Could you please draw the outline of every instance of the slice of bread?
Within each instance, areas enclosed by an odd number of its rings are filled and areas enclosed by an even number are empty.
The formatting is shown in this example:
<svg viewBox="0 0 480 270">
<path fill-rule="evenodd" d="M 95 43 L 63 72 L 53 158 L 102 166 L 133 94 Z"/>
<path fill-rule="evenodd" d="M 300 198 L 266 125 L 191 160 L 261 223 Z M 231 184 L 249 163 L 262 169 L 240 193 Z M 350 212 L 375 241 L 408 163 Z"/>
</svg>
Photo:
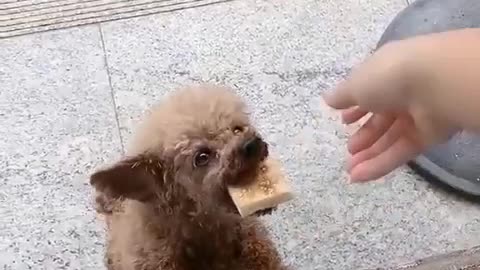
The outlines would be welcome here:
<svg viewBox="0 0 480 270">
<path fill-rule="evenodd" d="M 251 185 L 240 187 L 228 187 L 229 193 L 241 216 L 245 217 L 260 211 L 270 209 L 295 198 L 287 179 L 286 175 L 282 170 L 280 162 L 272 157 L 268 157 L 263 163 L 261 167 L 256 180 Z"/>
</svg>

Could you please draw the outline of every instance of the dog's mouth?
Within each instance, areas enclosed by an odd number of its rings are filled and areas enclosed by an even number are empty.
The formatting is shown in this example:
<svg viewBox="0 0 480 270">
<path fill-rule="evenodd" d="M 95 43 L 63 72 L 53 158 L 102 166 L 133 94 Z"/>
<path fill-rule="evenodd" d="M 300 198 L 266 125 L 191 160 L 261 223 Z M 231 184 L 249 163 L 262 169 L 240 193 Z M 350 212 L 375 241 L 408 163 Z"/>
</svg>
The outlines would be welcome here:
<svg viewBox="0 0 480 270">
<path fill-rule="evenodd" d="M 261 138 L 255 135 L 255 137 L 248 139 L 242 144 L 241 144 L 238 158 L 242 160 L 242 166 L 237 170 L 236 177 L 229 182 L 234 185 L 238 186 L 247 185 L 256 179 L 263 161 L 267 159 L 269 155 L 269 145 Z M 270 214 L 277 208 L 272 208 L 266 209 L 258 211 L 253 215 L 257 216 L 261 216 Z M 240 215 L 236 207 L 234 206 L 232 200 L 233 212 L 236 214 Z"/>
<path fill-rule="evenodd" d="M 254 179 L 260 167 L 262 162 L 268 157 L 269 153 L 268 144 L 259 137 L 255 135 L 255 137 L 245 141 L 241 147 L 240 153 L 240 157 L 242 160 L 242 165 L 239 169 L 237 178 L 238 178 L 240 183 L 246 184 L 246 179 Z"/>
<path fill-rule="evenodd" d="M 253 158 L 247 156 L 247 163 L 252 162 L 250 168 L 244 177 L 248 179 L 255 179 L 260 168 L 262 162 L 268 158 L 269 154 L 268 144 L 264 141 L 258 137 L 255 138 L 246 143 L 254 144 L 253 148 L 256 148 L 251 152 L 255 153 Z M 253 214 L 258 217 L 272 214 L 276 210 L 276 206 L 271 208 L 263 209 L 258 211 Z"/>
</svg>

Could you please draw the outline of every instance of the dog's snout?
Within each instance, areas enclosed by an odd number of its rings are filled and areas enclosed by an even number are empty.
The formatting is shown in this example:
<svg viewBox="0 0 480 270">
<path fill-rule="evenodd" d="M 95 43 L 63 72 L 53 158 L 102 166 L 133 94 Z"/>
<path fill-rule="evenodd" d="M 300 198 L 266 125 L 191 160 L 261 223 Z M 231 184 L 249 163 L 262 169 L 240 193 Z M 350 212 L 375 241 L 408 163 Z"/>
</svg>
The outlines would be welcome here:
<svg viewBox="0 0 480 270">
<path fill-rule="evenodd" d="M 243 145 L 243 153 L 246 158 L 250 158 L 258 156 L 261 153 L 262 149 L 262 144 L 263 144 L 262 140 L 258 137 L 254 137 L 254 138 L 247 140 Z"/>
</svg>

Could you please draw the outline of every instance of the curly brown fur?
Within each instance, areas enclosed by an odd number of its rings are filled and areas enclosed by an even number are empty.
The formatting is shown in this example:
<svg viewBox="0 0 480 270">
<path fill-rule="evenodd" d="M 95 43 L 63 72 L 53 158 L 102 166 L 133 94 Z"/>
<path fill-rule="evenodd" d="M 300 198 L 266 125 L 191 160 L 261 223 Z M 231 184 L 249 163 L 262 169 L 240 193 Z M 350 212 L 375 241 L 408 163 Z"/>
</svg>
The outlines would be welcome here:
<svg viewBox="0 0 480 270">
<path fill-rule="evenodd" d="M 200 85 L 181 89 L 153 108 L 137 132 L 125 158 L 109 168 L 94 172 L 90 181 L 97 191 L 97 211 L 107 216 L 108 234 L 106 263 L 109 270 L 195 270 L 275 270 L 286 269 L 264 227 L 256 217 L 241 218 L 226 190 L 226 185 L 242 185 L 254 178 L 260 164 L 268 155 L 268 147 L 251 123 L 243 100 L 228 88 L 212 85 Z"/>
</svg>

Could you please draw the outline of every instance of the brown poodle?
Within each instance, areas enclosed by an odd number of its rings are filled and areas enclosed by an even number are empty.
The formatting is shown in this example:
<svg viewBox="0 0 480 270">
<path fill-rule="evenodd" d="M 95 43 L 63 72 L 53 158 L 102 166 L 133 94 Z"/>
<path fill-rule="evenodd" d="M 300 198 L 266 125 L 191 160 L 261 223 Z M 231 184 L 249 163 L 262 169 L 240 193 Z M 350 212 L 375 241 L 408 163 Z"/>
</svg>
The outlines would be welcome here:
<svg viewBox="0 0 480 270">
<path fill-rule="evenodd" d="M 97 211 L 106 215 L 108 233 L 106 263 L 109 270 L 286 270 L 265 228 L 255 216 L 241 218 L 226 190 L 226 185 L 243 185 L 253 178 L 259 169 L 259 165 L 268 155 L 268 147 L 251 123 L 243 100 L 230 89 L 213 85 L 199 85 L 178 90 L 166 100 L 152 110 L 134 138 L 126 158 L 109 168 L 97 171 L 91 177 L 90 181 L 97 191 Z"/>
</svg>

